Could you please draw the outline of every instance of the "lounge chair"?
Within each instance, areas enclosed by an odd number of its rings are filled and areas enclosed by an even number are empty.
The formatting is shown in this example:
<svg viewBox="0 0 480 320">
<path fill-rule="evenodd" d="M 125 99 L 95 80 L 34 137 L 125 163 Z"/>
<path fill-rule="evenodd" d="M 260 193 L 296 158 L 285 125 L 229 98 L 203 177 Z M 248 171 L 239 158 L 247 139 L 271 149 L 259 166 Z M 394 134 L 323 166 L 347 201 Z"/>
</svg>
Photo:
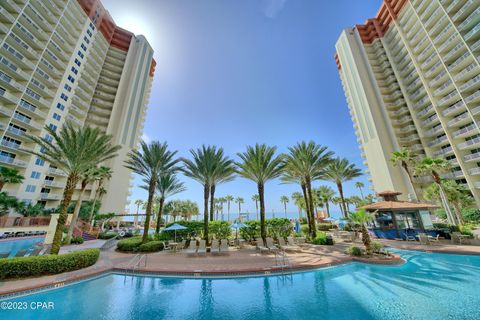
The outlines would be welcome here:
<svg viewBox="0 0 480 320">
<path fill-rule="evenodd" d="M 211 243 L 210 249 L 210 253 L 214 255 L 216 255 L 220 253 L 219 240 L 215 239 L 213 239 Z"/>
<path fill-rule="evenodd" d="M 206 240 L 203 240 L 203 239 L 199 241 L 199 244 L 197 252 L 199 254 L 204 254 L 206 257 Z"/>
<path fill-rule="evenodd" d="M 25 256 L 25 255 L 27 251 L 26 249 L 21 249 L 23 250 L 19 250 L 16 254 L 15 257 L 21 257 Z"/>
<path fill-rule="evenodd" d="M 30 254 L 27 255 L 30 256 L 38 256 L 41 251 L 42 251 L 43 247 L 39 247 L 35 248 Z"/>
<path fill-rule="evenodd" d="M 270 252 L 274 252 L 278 251 L 279 248 L 274 244 L 274 240 L 272 238 L 268 237 L 267 239 L 266 237 L 266 246 Z"/>
<path fill-rule="evenodd" d="M 182 240 L 179 245 L 178 245 L 176 249 L 178 250 L 176 251 L 180 251 L 184 249 L 186 244 L 186 240 Z"/>
<path fill-rule="evenodd" d="M 190 240 L 190 243 L 188 249 L 184 250 L 185 253 L 191 255 L 196 254 L 197 252 L 197 244 L 196 240 Z"/>
<path fill-rule="evenodd" d="M 283 237 L 279 237 L 278 240 L 280 249 L 284 250 L 285 251 L 294 251 L 299 247 L 295 246 L 295 247 L 288 245 L 284 238 Z"/>
<path fill-rule="evenodd" d="M 228 241 L 227 239 L 222 239 L 220 243 L 220 253 L 222 254 L 226 254 L 228 255 L 229 253 L 229 249 L 230 251 Z"/>
<path fill-rule="evenodd" d="M 295 243 L 294 238 L 290 236 L 291 237 L 287 237 L 287 242 L 289 247 L 294 248 L 296 250 L 301 250 L 301 248 L 296 244 Z"/>
<path fill-rule="evenodd" d="M 264 252 L 268 252 L 269 251 L 268 247 L 265 246 L 263 242 L 263 239 L 262 238 L 258 238 L 256 241 L 256 246 L 257 250 L 258 250 L 262 253 Z"/>
<path fill-rule="evenodd" d="M 418 234 L 419 242 L 423 245 L 429 245 L 431 244 L 429 240 L 427 235 L 423 233 L 419 233 L 421 234 Z"/>
<path fill-rule="evenodd" d="M 465 243 L 469 243 L 469 237 L 460 233 L 461 232 L 452 232 L 451 234 L 451 238 L 454 243 L 464 244 Z"/>
</svg>

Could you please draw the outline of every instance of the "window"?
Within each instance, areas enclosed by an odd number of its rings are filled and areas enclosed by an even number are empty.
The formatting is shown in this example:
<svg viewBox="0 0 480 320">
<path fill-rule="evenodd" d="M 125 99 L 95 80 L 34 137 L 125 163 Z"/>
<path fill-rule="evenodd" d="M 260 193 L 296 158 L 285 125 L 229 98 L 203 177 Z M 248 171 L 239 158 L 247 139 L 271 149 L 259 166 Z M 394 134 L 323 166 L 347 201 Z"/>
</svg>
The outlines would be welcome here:
<svg viewBox="0 0 480 320">
<path fill-rule="evenodd" d="M 60 121 L 61 117 L 59 114 L 55 113 L 54 112 L 53 117 L 54 119 L 58 121 Z"/>
<path fill-rule="evenodd" d="M 32 171 L 31 176 L 31 178 L 35 179 L 39 179 L 41 175 L 41 173 L 36 171 Z"/>
<path fill-rule="evenodd" d="M 85 43 L 84 45 L 82 42 L 81 47 L 85 52 L 87 50 L 87 46 L 86 48 Z M 83 57 L 82 56 L 82 58 L 83 58 Z"/>
<path fill-rule="evenodd" d="M 372 222 L 374 222 L 375 227 L 383 229 L 394 229 L 393 221 L 391 212 L 380 212 L 376 213 L 376 219 Z"/>
<path fill-rule="evenodd" d="M 72 90 L 71 86 L 70 86 L 67 84 L 65 84 L 64 87 L 64 89 L 68 91 L 69 92 L 71 92 L 71 88 Z"/>
<path fill-rule="evenodd" d="M 78 51 L 78 55 L 83 59 L 84 58 L 84 54 L 80 51 Z"/>
<path fill-rule="evenodd" d="M 63 93 L 61 95 L 61 100 L 62 98 L 65 102 L 66 101 L 68 100 L 68 96 Z"/>
<path fill-rule="evenodd" d="M 42 154 L 46 152 L 46 148 L 45 147 L 41 147 L 39 151 L 41 152 L 39 153 L 43 153 Z"/>
<path fill-rule="evenodd" d="M 92 32 L 89 30 L 87 30 L 87 35 L 88 33 L 89 37 L 92 37 Z"/>
<path fill-rule="evenodd" d="M 26 192 L 35 192 L 36 188 L 36 186 L 32 185 L 27 185 L 26 190 Z"/>
<path fill-rule="evenodd" d="M 37 158 L 35 162 L 35 164 L 39 166 L 43 166 L 45 163 L 45 161 L 43 159 Z"/>
<path fill-rule="evenodd" d="M 91 22 L 89 25 L 92 30 L 96 29 L 95 28 L 95 27 Z"/>
<path fill-rule="evenodd" d="M 81 66 L 81 62 L 77 59 L 75 59 L 75 63 L 77 66 Z"/>
<path fill-rule="evenodd" d="M 53 137 L 48 134 L 45 134 L 44 140 L 48 142 L 52 142 L 53 141 Z"/>
<path fill-rule="evenodd" d="M 84 40 L 88 45 L 90 41 L 85 35 L 84 37 Z"/>
<path fill-rule="evenodd" d="M 57 103 L 57 108 L 63 111 L 64 111 L 65 107 L 63 104 L 59 103 Z"/>
<path fill-rule="evenodd" d="M 53 124 L 49 124 L 48 127 L 52 129 L 54 131 L 56 131 L 57 127 L 57 126 Z"/>
<path fill-rule="evenodd" d="M 71 70 L 74 74 L 78 74 L 78 70 L 74 67 L 72 66 Z"/>
<path fill-rule="evenodd" d="M 68 78 L 68 80 L 72 83 L 76 82 L 75 81 L 75 78 L 73 76 L 69 75 Z"/>
</svg>

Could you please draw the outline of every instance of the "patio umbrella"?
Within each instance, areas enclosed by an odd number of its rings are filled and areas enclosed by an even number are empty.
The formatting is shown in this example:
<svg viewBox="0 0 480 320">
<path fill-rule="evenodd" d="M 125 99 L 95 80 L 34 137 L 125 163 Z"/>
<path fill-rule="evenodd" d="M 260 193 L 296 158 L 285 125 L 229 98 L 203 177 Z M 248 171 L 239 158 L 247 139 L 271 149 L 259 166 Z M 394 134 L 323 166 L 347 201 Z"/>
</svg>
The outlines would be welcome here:
<svg viewBox="0 0 480 320">
<path fill-rule="evenodd" d="M 301 228 L 300 224 L 298 220 L 296 220 L 295 223 L 295 231 L 296 233 L 300 233 L 301 229 Z"/>
<path fill-rule="evenodd" d="M 246 227 L 246 225 L 240 222 L 237 222 L 237 221 L 231 225 L 231 229 L 232 228 L 236 230 L 236 238 L 238 238 L 238 230 L 243 227 Z"/>
<path fill-rule="evenodd" d="M 175 232 L 175 243 L 176 241 L 176 231 L 178 230 L 182 230 L 187 229 L 187 228 L 183 226 L 176 223 L 174 224 L 169 227 L 164 229 L 164 230 L 169 231 L 170 231 L 174 230 Z"/>
<path fill-rule="evenodd" d="M 325 218 L 321 220 L 328 221 L 332 221 L 330 222 L 337 221 L 337 219 L 331 217 L 327 217 L 329 218 Z"/>
</svg>

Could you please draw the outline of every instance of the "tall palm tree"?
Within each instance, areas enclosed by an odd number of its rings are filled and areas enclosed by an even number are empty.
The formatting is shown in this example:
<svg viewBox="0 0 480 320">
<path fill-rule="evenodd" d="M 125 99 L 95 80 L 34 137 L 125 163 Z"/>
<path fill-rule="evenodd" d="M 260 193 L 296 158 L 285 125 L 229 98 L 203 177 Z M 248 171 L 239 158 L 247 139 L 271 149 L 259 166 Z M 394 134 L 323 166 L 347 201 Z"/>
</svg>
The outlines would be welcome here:
<svg viewBox="0 0 480 320">
<path fill-rule="evenodd" d="M 212 153 L 212 161 L 210 164 L 211 168 L 210 185 L 210 220 L 213 221 L 214 219 L 213 213 L 214 209 L 214 198 L 217 185 L 226 182 L 230 181 L 234 179 L 235 167 L 233 160 L 229 159 L 224 153 L 223 147 L 217 149 L 214 145 L 210 149 Z"/>
<path fill-rule="evenodd" d="M 230 221 L 230 204 L 233 200 L 234 202 L 234 197 L 231 195 L 226 195 L 225 198 L 225 200 L 227 204 L 227 221 Z"/>
<path fill-rule="evenodd" d="M 191 149 L 190 152 L 192 156 L 192 160 L 184 158 L 182 160 L 184 167 L 182 170 L 185 176 L 189 177 L 202 184 L 203 188 L 204 202 L 204 226 L 203 235 L 205 240 L 208 240 L 209 202 L 211 184 L 215 170 L 214 161 L 215 163 L 216 148 L 211 146 L 206 146 L 204 145 L 196 150 Z"/>
<path fill-rule="evenodd" d="M 443 206 L 447 214 L 447 218 L 450 223 L 455 225 L 457 224 L 450 207 L 449 201 L 446 195 L 445 190 L 442 184 L 440 173 L 445 172 L 451 170 L 451 163 L 447 160 L 440 158 L 436 158 L 424 157 L 415 167 L 415 174 L 429 174 L 433 179 L 434 183 L 438 185 L 440 198 Z"/>
<path fill-rule="evenodd" d="M 373 249 L 371 239 L 367 227 L 368 222 L 374 220 L 375 216 L 373 213 L 366 212 L 364 208 L 350 214 L 348 218 L 351 223 L 355 225 L 360 227 L 362 234 L 362 241 L 366 249 L 367 255 L 371 255 Z"/>
<path fill-rule="evenodd" d="M 101 166 L 97 171 L 95 177 L 98 182 L 97 188 L 95 193 L 89 218 L 89 221 L 92 222 L 95 210 L 96 203 L 99 198 L 101 195 L 102 190 L 105 180 L 109 180 L 113 174 L 113 170 L 110 168 L 105 166 Z"/>
<path fill-rule="evenodd" d="M 356 182 L 355 185 L 356 188 L 359 189 L 360 193 L 362 199 L 364 199 L 364 197 L 362 189 L 363 188 L 366 186 L 361 182 Z"/>
<path fill-rule="evenodd" d="M 104 133 L 99 128 L 83 127 L 78 128 L 68 122 L 63 125 L 61 130 L 58 132 L 49 127 L 44 127 L 51 139 L 42 138 L 38 136 L 28 136 L 28 139 L 40 146 L 42 151 L 28 151 L 31 153 L 55 166 L 67 175 L 67 179 L 65 188 L 63 192 L 63 199 L 60 206 L 59 215 L 51 249 L 51 254 L 58 254 L 62 238 L 63 230 L 67 217 L 67 211 L 75 188 L 84 173 L 91 168 L 107 160 L 117 156 L 116 152 L 122 147 L 118 145 L 112 145 L 112 137 Z"/>
<path fill-rule="evenodd" d="M 316 230 L 315 215 L 314 211 L 315 205 L 312 189 L 312 181 L 317 180 L 321 177 L 326 167 L 332 160 L 333 152 L 327 151 L 327 147 L 319 145 L 312 141 L 308 142 L 302 141 L 293 146 L 288 148 L 289 151 L 285 158 L 285 165 L 290 173 L 294 172 L 296 176 L 298 176 L 300 183 L 305 185 L 306 193 L 307 212 L 309 219 L 309 226 L 310 236 L 315 239 L 316 236 Z"/>
<path fill-rule="evenodd" d="M 305 207 L 305 203 L 303 195 L 299 192 L 293 192 L 291 196 L 291 197 L 298 209 L 299 213 L 299 218 L 303 217 L 302 216 L 302 211 Z"/>
<path fill-rule="evenodd" d="M 138 224 L 138 218 L 139 210 L 140 206 L 144 205 L 144 201 L 140 199 L 136 199 L 138 200 L 135 200 L 134 204 L 137 206 L 136 211 L 136 215 L 134 219 L 134 225 L 137 226 Z"/>
<path fill-rule="evenodd" d="M 395 166 L 400 165 L 404 170 L 408 177 L 414 193 L 415 198 L 418 198 L 417 192 L 416 192 L 413 180 L 411 169 L 416 167 L 415 166 L 415 162 L 416 164 L 415 158 L 409 149 L 405 148 L 402 148 L 401 150 L 393 152 L 392 154 L 391 161 Z"/>
<path fill-rule="evenodd" d="M 337 186 L 341 201 L 342 211 L 344 218 L 348 218 L 348 212 L 346 206 L 345 199 L 343 191 L 343 183 L 344 183 L 362 175 L 361 170 L 355 166 L 355 164 L 351 163 L 345 158 L 335 158 L 334 161 L 329 164 L 324 173 L 324 179 L 332 182 L 336 184 Z"/>
<path fill-rule="evenodd" d="M 258 194 L 254 194 L 251 199 L 255 202 L 256 214 L 256 220 L 259 220 L 258 213 L 258 208 L 259 196 Z"/>
<path fill-rule="evenodd" d="M 286 197 L 285 195 L 280 197 L 280 201 L 283 205 L 284 207 L 285 218 L 287 218 L 287 203 L 289 203 L 289 199 L 287 195 Z"/>
<path fill-rule="evenodd" d="M 141 141 L 139 150 L 133 150 L 128 153 L 128 158 L 125 162 L 125 166 L 130 169 L 135 173 L 141 176 L 148 185 L 148 194 L 144 227 L 142 242 L 148 241 L 148 230 L 150 225 L 150 221 L 152 213 L 152 209 L 153 201 L 159 178 L 163 174 L 167 174 L 168 172 L 178 170 L 177 164 L 179 160 L 174 158 L 177 152 L 168 150 L 168 145 L 166 142 L 162 143 L 155 141 L 148 143 Z"/>
<path fill-rule="evenodd" d="M 171 170 L 163 174 L 160 174 L 156 188 L 158 193 L 159 200 L 159 204 L 157 216 L 157 220 L 155 234 L 158 235 L 160 231 L 160 226 L 165 202 L 167 198 L 186 190 L 183 182 L 179 181 L 175 174 L 177 170 Z"/>
<path fill-rule="evenodd" d="M 88 170 L 82 174 L 82 178 L 81 183 L 79 195 L 75 205 L 74 211 L 72 217 L 70 224 L 65 241 L 66 244 L 70 244 L 73 233 L 76 226 L 81 206 L 84 193 L 86 188 L 89 183 L 96 181 L 99 173 L 99 168 L 93 167 Z"/>
<path fill-rule="evenodd" d="M 332 188 L 328 186 L 323 185 L 321 186 L 315 190 L 315 192 L 323 204 L 324 202 L 326 208 L 327 216 L 330 217 L 330 209 L 329 205 L 331 201 L 332 203 L 334 198 L 336 193 L 335 192 Z"/>
<path fill-rule="evenodd" d="M 15 169 L 2 166 L 0 166 L 0 191 L 2 190 L 5 184 L 9 183 L 16 184 L 21 183 L 25 179 L 24 178 L 20 173 L 19 175 L 19 171 Z"/>
<path fill-rule="evenodd" d="M 239 209 L 238 217 L 240 220 L 241 212 L 241 206 L 244 202 L 244 199 L 242 197 L 238 197 L 235 199 L 235 203 L 239 204 L 238 205 L 238 211 Z"/>
<path fill-rule="evenodd" d="M 239 175 L 247 179 L 254 181 L 257 185 L 260 207 L 260 216 L 261 236 L 265 242 L 266 238 L 265 217 L 265 206 L 264 193 L 265 183 L 281 176 L 284 166 L 283 161 L 283 157 L 275 155 L 277 148 L 257 143 L 254 147 L 248 146 L 246 151 L 238 154 L 241 161 L 237 163 Z"/>
</svg>

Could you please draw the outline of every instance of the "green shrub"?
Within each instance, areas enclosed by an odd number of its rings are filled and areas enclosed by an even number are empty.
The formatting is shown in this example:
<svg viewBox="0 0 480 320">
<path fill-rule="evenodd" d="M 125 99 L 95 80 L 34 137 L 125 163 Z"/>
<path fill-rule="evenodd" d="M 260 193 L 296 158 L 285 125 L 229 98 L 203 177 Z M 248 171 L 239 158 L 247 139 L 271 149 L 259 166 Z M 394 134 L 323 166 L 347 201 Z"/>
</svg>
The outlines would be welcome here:
<svg viewBox="0 0 480 320">
<path fill-rule="evenodd" d="M 466 208 L 462 209 L 462 215 L 465 221 L 470 222 L 480 222 L 480 209 L 472 208 Z"/>
<path fill-rule="evenodd" d="M 474 236 L 474 235 L 471 229 L 467 226 L 460 226 L 459 229 L 461 233 L 461 234 L 469 236 L 473 238 Z"/>
<path fill-rule="evenodd" d="M 101 239 L 110 239 L 118 235 L 118 233 L 117 232 L 105 231 L 107 232 L 103 232 L 99 233 L 99 234 L 98 238 Z"/>
<path fill-rule="evenodd" d="M 302 224 L 307 224 L 308 222 L 306 217 L 302 217 L 300 218 L 299 219 L 299 223 Z"/>
<path fill-rule="evenodd" d="M 372 245 L 373 252 L 375 252 L 379 253 L 382 249 L 384 246 L 383 244 L 378 241 L 372 241 L 371 245 Z"/>
<path fill-rule="evenodd" d="M 265 223 L 267 233 L 267 237 L 277 238 L 281 237 L 285 238 L 291 235 L 293 231 L 293 227 L 289 219 L 285 218 L 273 218 L 269 219 L 265 219 Z"/>
<path fill-rule="evenodd" d="M 226 221 L 211 221 L 213 222 L 209 222 L 209 233 L 210 233 L 215 236 L 216 239 L 225 239 L 230 237 L 231 235 L 232 229 L 231 231 L 230 223 Z"/>
<path fill-rule="evenodd" d="M 252 241 L 255 239 L 260 237 L 260 224 L 258 221 L 252 220 L 254 221 L 248 221 L 244 223 L 246 226 L 239 229 L 239 233 L 241 237 L 242 238 L 248 241 Z"/>
<path fill-rule="evenodd" d="M 334 224 L 330 223 L 318 223 L 317 225 L 317 229 L 321 231 L 328 231 L 328 230 L 337 228 L 338 227 Z"/>
<path fill-rule="evenodd" d="M 437 229 L 447 229 L 451 232 L 460 232 L 460 230 L 459 226 L 443 223 L 433 223 L 434 228 Z"/>
<path fill-rule="evenodd" d="M 71 244 L 82 244 L 84 241 L 84 239 L 80 236 L 75 236 L 71 238 Z"/>
<path fill-rule="evenodd" d="M 149 241 L 149 242 L 142 244 L 138 247 L 138 251 L 143 252 L 154 252 L 161 251 L 164 249 L 164 245 L 163 242 L 159 241 Z"/>
<path fill-rule="evenodd" d="M 306 235 L 307 237 L 309 234 L 309 229 L 308 225 L 301 225 L 301 228 L 300 229 L 302 234 Z"/>
<path fill-rule="evenodd" d="M 326 245 L 327 243 L 327 234 L 324 232 L 318 232 L 316 237 L 317 238 L 313 239 L 312 243 L 318 245 Z"/>
<path fill-rule="evenodd" d="M 138 248 L 142 243 L 142 238 L 143 237 L 139 236 L 138 237 L 134 237 L 118 241 L 117 245 L 117 249 L 120 251 L 127 252 L 134 252 L 138 250 Z"/>
<path fill-rule="evenodd" d="M 346 253 L 352 256 L 360 256 L 362 255 L 362 251 L 359 247 L 351 245 L 347 249 Z"/>
<path fill-rule="evenodd" d="M 99 249 L 86 249 L 88 250 L 76 251 L 67 254 L 55 255 L 34 256 L 24 257 L 20 257 L 0 259 L 0 279 L 25 277 L 52 274 L 56 274 L 85 268 L 95 264 L 99 257 L 100 251 Z"/>
</svg>

